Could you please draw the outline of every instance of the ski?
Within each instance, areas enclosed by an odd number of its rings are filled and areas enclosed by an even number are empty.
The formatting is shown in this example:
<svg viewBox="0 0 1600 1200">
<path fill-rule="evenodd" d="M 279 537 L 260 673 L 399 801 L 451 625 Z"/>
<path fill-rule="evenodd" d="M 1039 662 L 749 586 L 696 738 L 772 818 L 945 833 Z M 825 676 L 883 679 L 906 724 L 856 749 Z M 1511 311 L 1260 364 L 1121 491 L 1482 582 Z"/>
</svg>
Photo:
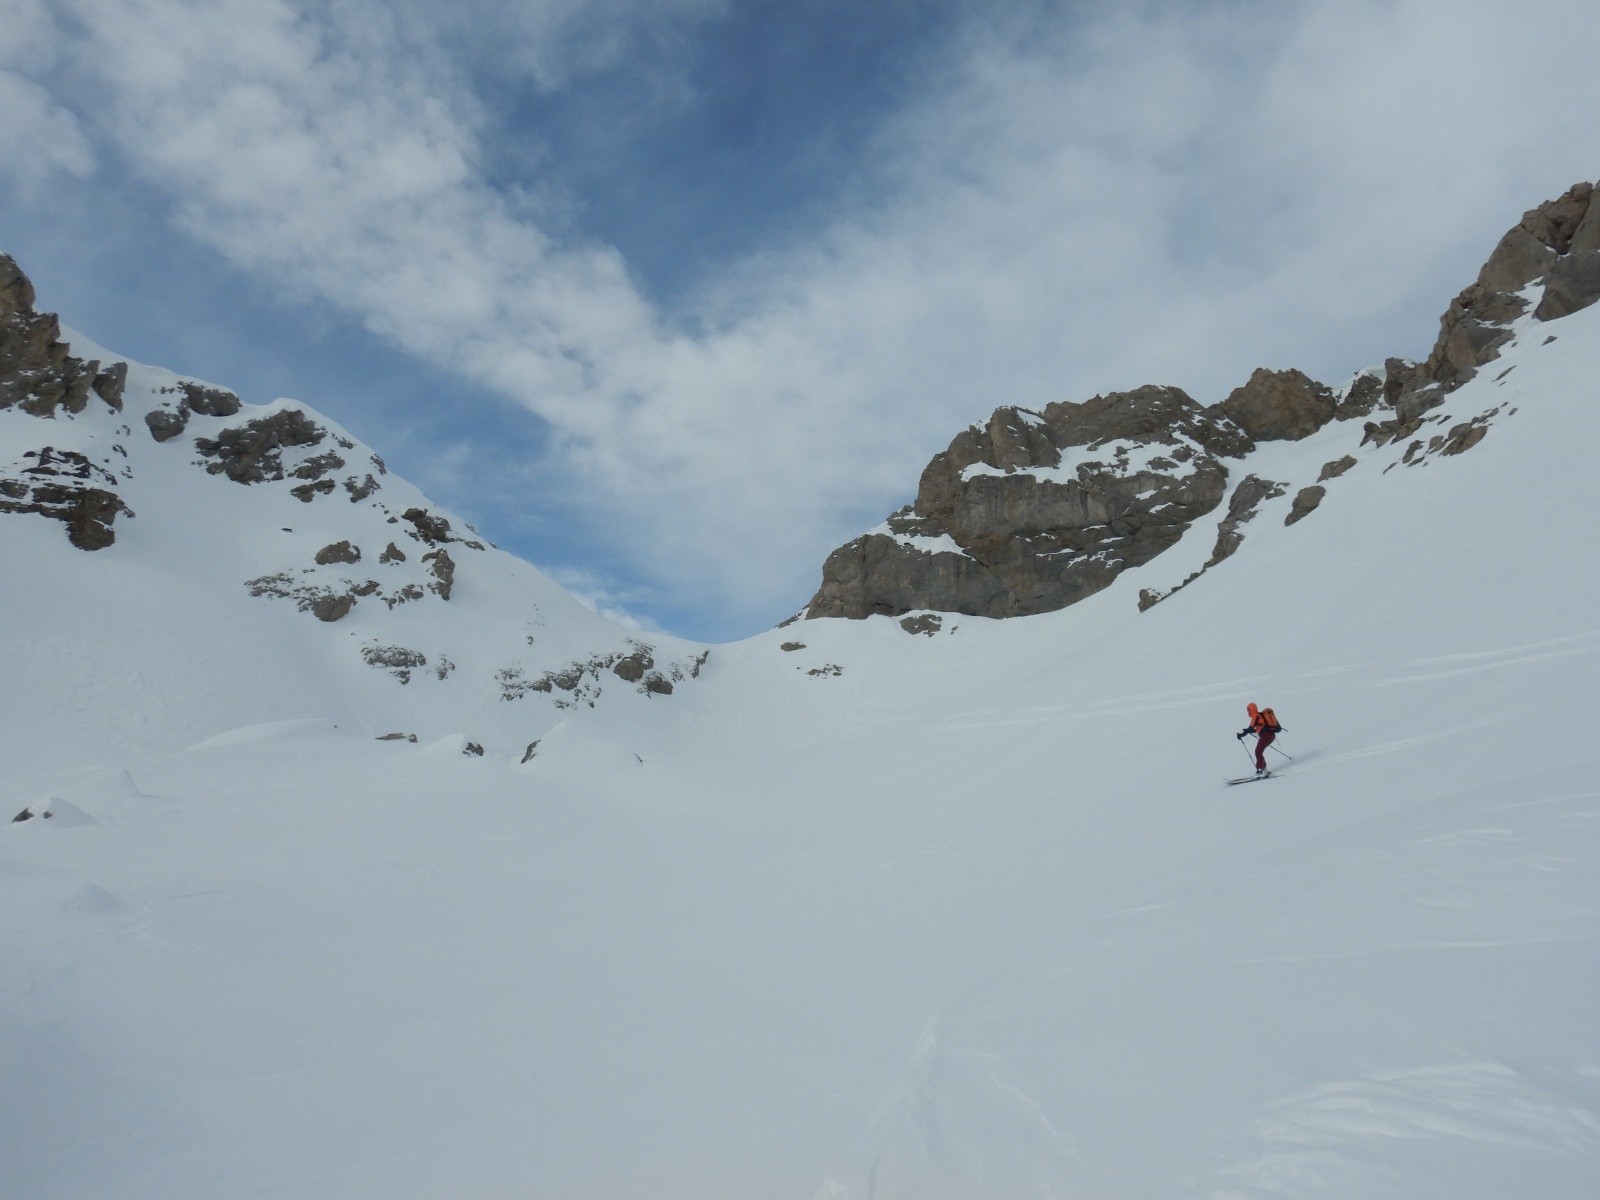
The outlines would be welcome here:
<svg viewBox="0 0 1600 1200">
<path fill-rule="evenodd" d="M 1252 775 L 1233 779 L 1225 780 L 1226 784 L 1230 786 L 1275 778 L 1278 776 L 1271 772 L 1261 775 Z"/>
</svg>

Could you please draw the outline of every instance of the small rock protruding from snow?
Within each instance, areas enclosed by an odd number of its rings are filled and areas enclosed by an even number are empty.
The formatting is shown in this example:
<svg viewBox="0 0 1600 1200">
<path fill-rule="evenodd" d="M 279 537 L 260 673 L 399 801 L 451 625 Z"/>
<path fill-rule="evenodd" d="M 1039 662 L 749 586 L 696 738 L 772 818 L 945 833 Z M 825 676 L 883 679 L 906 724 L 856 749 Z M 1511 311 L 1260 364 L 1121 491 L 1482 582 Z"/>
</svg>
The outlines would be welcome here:
<svg viewBox="0 0 1600 1200">
<path fill-rule="evenodd" d="M 1319 484 L 1305 487 L 1298 491 L 1291 505 L 1291 510 L 1284 520 L 1285 525 L 1291 525 L 1302 519 L 1319 506 L 1326 494 L 1326 488 Z"/>
</svg>

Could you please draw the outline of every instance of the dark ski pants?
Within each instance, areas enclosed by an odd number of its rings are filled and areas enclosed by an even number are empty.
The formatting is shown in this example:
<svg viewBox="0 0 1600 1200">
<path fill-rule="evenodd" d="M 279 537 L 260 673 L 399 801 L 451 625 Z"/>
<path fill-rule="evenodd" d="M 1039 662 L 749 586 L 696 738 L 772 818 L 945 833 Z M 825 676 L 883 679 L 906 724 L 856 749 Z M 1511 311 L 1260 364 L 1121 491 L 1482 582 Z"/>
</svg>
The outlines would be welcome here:
<svg viewBox="0 0 1600 1200">
<path fill-rule="evenodd" d="M 1272 729 L 1264 729 L 1259 733 L 1255 756 L 1255 763 L 1257 771 L 1264 771 L 1268 769 L 1264 755 L 1267 748 L 1275 740 L 1276 734 Z"/>
</svg>

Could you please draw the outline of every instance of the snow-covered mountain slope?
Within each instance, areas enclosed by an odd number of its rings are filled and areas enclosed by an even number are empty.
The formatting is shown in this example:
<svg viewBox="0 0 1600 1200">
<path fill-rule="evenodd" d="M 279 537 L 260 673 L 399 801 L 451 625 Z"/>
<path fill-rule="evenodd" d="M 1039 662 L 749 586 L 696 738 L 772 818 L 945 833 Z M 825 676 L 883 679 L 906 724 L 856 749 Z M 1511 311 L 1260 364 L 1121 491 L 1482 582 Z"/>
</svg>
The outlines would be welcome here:
<svg viewBox="0 0 1600 1200">
<path fill-rule="evenodd" d="M 820 588 L 803 610 L 809 618 L 908 614 L 918 610 L 998 617 L 1037 614 L 1079 603 L 1128 571 L 1182 546 L 1196 566 L 1173 586 L 1184 586 L 1237 551 L 1263 502 L 1291 492 L 1290 523 L 1311 513 L 1339 477 L 1359 462 L 1363 447 L 1407 440 L 1410 455 L 1464 453 L 1482 439 L 1490 414 L 1439 428 L 1432 414 L 1456 388 L 1496 361 L 1517 320 L 1554 321 L 1600 301 L 1600 188 L 1587 180 L 1529 211 L 1499 241 L 1472 283 L 1452 300 L 1442 316 L 1435 347 L 1421 363 L 1392 357 L 1334 390 L 1296 370 L 1260 369 L 1216 404 L 1202 405 L 1177 387 L 1153 384 L 1033 411 L 1006 405 L 962 432 L 923 469 L 913 502 L 827 557 Z M 1341 457 L 1310 463 L 1278 451 L 1279 442 L 1340 445 Z M 1313 437 L 1332 423 L 1359 423 L 1360 437 Z M 1158 603 L 1174 590 L 1147 589 L 1139 599 L 1143 608 Z M 1213 532 L 1198 559 L 1198 524 Z M 1298 463 L 1300 474 L 1285 477 L 1282 462 Z"/>
<path fill-rule="evenodd" d="M 7 766 L 0 798 L 35 819 L 0 827 L 0 1157 L 9 1191 L 40 1200 L 241 1200 L 246 1197 L 999 1200 L 1015 1197 L 1241 1200 L 1589 1199 L 1600 1179 L 1600 712 L 1595 374 L 1600 365 L 1600 305 L 1545 323 L 1519 320 L 1498 362 L 1448 396 L 1413 439 L 1363 453 L 1304 520 L 1284 526 L 1293 492 L 1261 502 L 1245 550 L 1175 591 L 1212 549 L 1206 527 L 1069 610 L 1001 621 L 947 615 L 914 636 L 889 619 L 808 621 L 717 650 L 696 683 L 661 702 L 573 709 L 529 761 L 463 758 L 452 744 L 379 744 L 324 721 L 243 729 L 175 753 L 126 750 L 105 765 Z M 1228 789 L 1248 762 L 1233 738 L 1250 700 L 1273 705 L 1286 727 L 1280 778 Z M 242 596 L 206 628 L 285 645 L 289 630 L 339 631 L 280 603 Z M 1296 482 L 1345 454 L 1361 431 L 1337 422 L 1258 464 Z M 1459 456 L 1428 450 L 1430 437 L 1482 418 L 1482 440 Z M 233 571 L 262 573 L 296 561 L 224 546 Z M 137 515 L 85 563 L 133 543 L 150 501 L 128 493 Z M 73 622 L 97 611 L 63 584 L 49 596 Z M 35 704 L 79 704 L 40 673 Z M 67 557 L 60 528 L 29 526 Z M 319 511 L 285 502 L 297 530 Z M 1140 592 L 1172 593 L 1140 613 Z"/>
<path fill-rule="evenodd" d="M 9 570 L 0 575 L 0 607 L 6 630 L 0 665 L 14 699 L 6 724 L 6 756 L 13 769 L 62 760 L 112 761 L 120 754 L 184 746 L 232 728 L 267 721 L 318 718 L 377 737 L 394 731 L 429 739 L 452 737 L 514 759 L 570 710 L 607 693 L 609 703 L 638 706 L 669 693 L 696 673 L 706 649 L 668 637 L 638 635 L 594 614 L 530 565 L 488 545 L 460 520 L 443 512 L 337 424 L 295 401 L 250 406 L 222 389 L 132 362 L 122 365 L 108 397 L 81 387 L 78 405 L 39 402 L 38 380 L 96 376 L 72 365 L 124 363 L 70 330 L 53 339 L 54 319 L 31 313 L 31 303 L 19 305 L 39 344 L 56 346 L 50 361 L 30 372 L 23 351 L 11 355 L 7 377 L 27 399 L 0 406 L 0 536 Z"/>
</svg>

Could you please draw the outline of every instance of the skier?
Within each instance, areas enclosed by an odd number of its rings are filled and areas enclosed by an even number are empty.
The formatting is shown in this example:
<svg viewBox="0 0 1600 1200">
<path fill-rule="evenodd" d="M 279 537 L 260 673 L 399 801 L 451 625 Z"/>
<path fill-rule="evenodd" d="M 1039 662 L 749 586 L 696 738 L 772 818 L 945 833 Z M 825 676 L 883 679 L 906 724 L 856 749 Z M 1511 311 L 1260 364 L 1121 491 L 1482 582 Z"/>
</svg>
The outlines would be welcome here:
<svg viewBox="0 0 1600 1200">
<path fill-rule="evenodd" d="M 1251 722 L 1235 736 L 1239 741 L 1252 732 L 1258 735 L 1255 752 L 1256 777 L 1260 777 L 1270 774 L 1264 757 L 1266 748 L 1273 742 L 1277 734 L 1283 731 L 1270 707 L 1261 709 L 1253 701 L 1247 705 L 1247 713 Z"/>
</svg>

